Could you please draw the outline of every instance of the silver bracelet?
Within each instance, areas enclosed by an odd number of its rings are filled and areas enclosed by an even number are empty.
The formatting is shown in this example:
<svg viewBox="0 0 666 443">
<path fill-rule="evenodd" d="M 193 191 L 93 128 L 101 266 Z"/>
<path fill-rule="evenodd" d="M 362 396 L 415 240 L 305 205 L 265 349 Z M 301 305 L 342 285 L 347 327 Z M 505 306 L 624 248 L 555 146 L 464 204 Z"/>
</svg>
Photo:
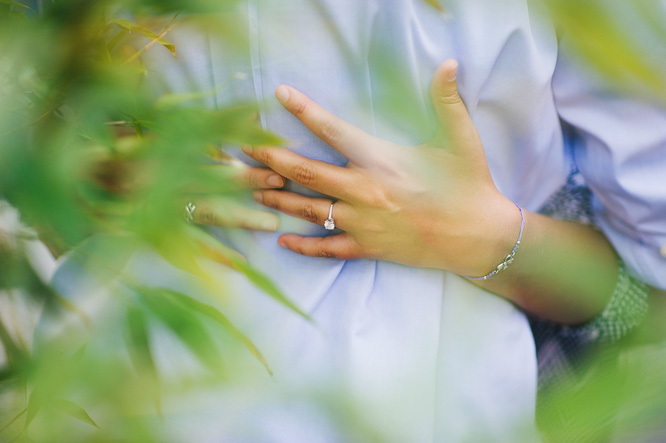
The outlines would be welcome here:
<svg viewBox="0 0 666 443">
<path fill-rule="evenodd" d="M 516 242 L 511 251 L 501 263 L 497 267 L 487 274 L 481 277 L 475 277 L 463 276 L 470 280 L 486 280 L 492 277 L 502 271 L 507 269 L 508 267 L 513 261 L 516 253 L 519 248 L 523 233 L 525 224 L 525 218 L 524 213 L 521 207 L 516 204 L 516 206 L 519 210 L 521 215 L 521 222 L 520 231 L 517 242 Z"/>
</svg>

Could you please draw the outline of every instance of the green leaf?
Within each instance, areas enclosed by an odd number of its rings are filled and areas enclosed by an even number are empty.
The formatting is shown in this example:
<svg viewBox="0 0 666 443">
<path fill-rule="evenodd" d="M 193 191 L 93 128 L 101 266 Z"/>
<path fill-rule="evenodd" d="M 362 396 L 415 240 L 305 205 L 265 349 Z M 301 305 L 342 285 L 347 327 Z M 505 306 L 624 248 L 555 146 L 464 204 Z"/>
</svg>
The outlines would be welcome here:
<svg viewBox="0 0 666 443">
<path fill-rule="evenodd" d="M 663 73 L 650 63 L 650 56 L 644 49 L 644 42 L 625 32 L 617 23 L 618 18 L 607 2 L 592 1 L 582 2 L 575 0 L 548 0 L 547 4 L 552 17 L 556 23 L 567 35 L 581 61 L 593 67 L 620 88 L 625 88 L 633 83 L 649 89 L 664 98 Z"/>
<path fill-rule="evenodd" d="M 188 226 L 190 235 L 198 240 L 228 257 L 232 264 L 233 268 L 244 274 L 253 284 L 277 301 L 303 317 L 308 321 L 313 322 L 310 316 L 305 313 L 280 291 L 272 281 L 258 270 L 249 265 L 244 259 L 240 258 L 238 253 L 232 250 L 204 231 L 200 229 Z"/>
<path fill-rule="evenodd" d="M 113 19 L 108 22 L 108 24 L 114 24 L 119 26 L 129 31 L 133 31 L 138 32 L 142 34 L 152 40 L 155 41 L 163 46 L 167 49 L 175 56 L 176 54 L 174 45 L 165 39 L 156 34 L 152 31 L 135 23 L 125 19 Z"/>
<path fill-rule="evenodd" d="M 222 367 L 221 355 L 204 325 L 190 312 L 182 309 L 182 305 L 176 303 L 167 290 L 150 288 L 139 288 L 140 299 L 160 321 L 172 331 L 197 357 L 200 361 L 214 373 L 218 372 Z"/>
<path fill-rule="evenodd" d="M 128 29 L 122 28 L 106 45 L 108 51 L 112 51 L 119 42 L 129 33 Z"/>
<path fill-rule="evenodd" d="M 5 381 L 10 380 L 17 376 L 17 371 L 9 367 L 5 366 L 5 367 L 0 368 L 0 384 Z"/>
<path fill-rule="evenodd" d="M 170 93 L 161 95 L 155 103 L 155 108 L 159 110 L 164 110 L 177 107 L 189 101 L 197 100 L 212 96 L 217 93 L 217 88 L 216 89 L 187 93 Z"/>
<path fill-rule="evenodd" d="M 174 232 L 171 238 L 162 237 L 155 240 L 152 245 L 161 257 L 175 267 L 193 274 L 207 281 L 210 278 L 197 262 L 197 258 L 202 256 L 200 248 L 190 242 L 178 232 Z"/>
<path fill-rule="evenodd" d="M 158 375 L 152 355 L 147 323 L 147 319 L 142 311 L 134 307 L 129 307 L 127 314 L 127 335 L 129 355 L 134 366 L 140 377 L 147 376 L 147 382 L 156 407 L 157 412 L 161 417 L 161 398 Z"/>
<path fill-rule="evenodd" d="M 94 427 L 100 430 L 100 428 L 96 423 L 83 408 L 79 406 L 72 402 L 62 399 L 55 401 L 53 406 L 57 409 L 62 411 L 77 419 Z"/>
<path fill-rule="evenodd" d="M 24 428 L 27 428 L 35 417 L 43 405 L 45 400 L 42 394 L 39 389 L 35 389 L 31 394 L 28 401 L 26 419 L 25 418 Z"/>
<path fill-rule="evenodd" d="M 264 130 L 256 123 L 255 118 L 257 111 L 256 107 L 250 106 L 237 106 L 223 109 L 209 113 L 205 121 L 212 128 L 216 129 L 216 135 L 224 142 L 241 145 L 243 144 L 260 145 L 274 145 L 283 144 L 284 140 L 277 136 Z"/>
<path fill-rule="evenodd" d="M 438 0 L 423 0 L 425 3 L 431 6 L 437 10 L 437 11 L 444 12 L 444 9 Z"/>
<path fill-rule="evenodd" d="M 1 428 L 0 429 L 0 434 L 15 422 L 24 414 L 27 412 L 27 408 L 25 408 L 21 411 L 15 416 L 7 423 Z"/>
<path fill-rule="evenodd" d="M 23 348 L 20 344 L 16 343 L 7 330 L 1 320 L 0 322 L 0 343 L 2 343 L 4 349 L 6 354 L 7 358 L 11 365 L 15 365 L 27 359 L 28 355 L 27 351 Z"/>
<path fill-rule="evenodd" d="M 295 312 L 310 322 L 313 322 L 312 318 L 304 312 L 282 293 L 268 277 L 255 268 L 242 261 L 232 258 L 234 266 L 248 278 L 252 283 L 281 304 Z"/>
<path fill-rule="evenodd" d="M 0 4 L 7 4 L 11 6 L 14 6 L 23 8 L 27 9 L 31 9 L 29 6 L 13 0 L 0 0 Z"/>
<path fill-rule="evenodd" d="M 17 24 L 26 26 L 30 24 L 29 20 L 23 11 L 10 11 L 9 14 L 13 21 Z"/>
<path fill-rule="evenodd" d="M 156 372 L 151 351 L 146 318 L 142 311 L 134 307 L 129 307 L 127 314 L 128 337 L 132 352 L 130 354 L 131 359 L 137 370 L 141 371 L 148 370 L 151 375 L 156 375 Z"/>
<path fill-rule="evenodd" d="M 263 356 L 250 339 L 239 330 L 218 310 L 212 306 L 201 302 L 185 295 L 170 291 L 170 295 L 191 310 L 196 311 L 214 320 L 229 332 L 245 346 L 266 369 L 272 377 L 273 374 L 267 362 Z"/>
</svg>

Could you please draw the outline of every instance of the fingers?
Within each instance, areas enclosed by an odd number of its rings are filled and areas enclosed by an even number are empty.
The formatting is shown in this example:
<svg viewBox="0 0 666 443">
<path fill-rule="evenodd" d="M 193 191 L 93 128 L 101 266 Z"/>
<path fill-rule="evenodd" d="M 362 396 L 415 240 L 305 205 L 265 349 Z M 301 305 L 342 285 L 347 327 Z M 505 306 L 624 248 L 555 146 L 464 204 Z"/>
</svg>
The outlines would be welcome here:
<svg viewBox="0 0 666 443">
<path fill-rule="evenodd" d="M 250 209 L 224 199 L 216 198 L 200 198 L 195 201 L 196 209 L 192 212 L 193 222 L 198 224 L 219 226 L 230 228 L 240 228 L 252 230 L 269 231 L 276 231 L 279 226 L 279 220 L 277 215 L 267 212 Z"/>
<path fill-rule="evenodd" d="M 363 257 L 363 250 L 353 238 L 345 233 L 324 237 L 305 237 L 294 234 L 287 234 L 283 235 L 278 239 L 278 243 L 281 247 L 289 249 L 300 254 L 312 257 L 321 257 L 343 259 L 354 259 Z"/>
<path fill-rule="evenodd" d="M 286 178 L 315 191 L 332 196 L 338 199 L 348 200 L 353 199 L 352 193 L 358 186 L 358 180 L 357 173 L 348 168 L 341 167 L 317 160 L 309 159 L 283 148 L 264 146 L 243 146 L 242 150 L 250 157 L 265 164 L 272 170 Z"/>
<path fill-rule="evenodd" d="M 323 198 L 313 198 L 294 193 L 282 191 L 258 191 L 253 192 L 253 196 L 257 202 L 265 206 L 276 209 L 279 211 L 294 217 L 302 219 L 315 224 L 322 225 L 328 218 L 331 204 L 331 200 Z M 341 229 L 350 228 L 354 223 L 353 211 L 349 211 L 349 206 L 342 202 L 337 202 L 334 204 L 332 216 L 335 221 L 336 227 Z"/>
<path fill-rule="evenodd" d="M 466 108 L 459 94 L 457 86 L 457 80 L 458 63 L 454 60 L 450 59 L 442 63 L 435 72 L 431 85 L 431 98 L 440 126 L 440 132 L 436 138 L 451 139 L 451 134 L 463 125 L 468 125 L 470 119 Z"/>
<path fill-rule="evenodd" d="M 257 167 L 247 167 L 240 170 L 234 177 L 234 179 L 239 186 L 246 189 L 282 188 L 284 186 L 285 182 L 284 178 L 270 169 Z"/>
<path fill-rule="evenodd" d="M 274 171 L 264 167 L 256 167 L 229 165 L 211 164 L 213 165 L 202 165 L 196 178 L 197 180 L 188 186 L 187 192 L 193 194 L 208 194 L 226 192 L 233 192 L 244 189 L 271 189 L 280 188 L 285 185 L 286 180 Z"/>
<path fill-rule="evenodd" d="M 315 135 L 353 161 L 362 165 L 370 164 L 374 156 L 382 154 L 378 144 L 379 140 L 364 131 L 332 114 L 314 102 L 302 93 L 291 87 L 283 85 L 277 88 L 275 94 L 279 102 L 311 130 Z"/>
</svg>

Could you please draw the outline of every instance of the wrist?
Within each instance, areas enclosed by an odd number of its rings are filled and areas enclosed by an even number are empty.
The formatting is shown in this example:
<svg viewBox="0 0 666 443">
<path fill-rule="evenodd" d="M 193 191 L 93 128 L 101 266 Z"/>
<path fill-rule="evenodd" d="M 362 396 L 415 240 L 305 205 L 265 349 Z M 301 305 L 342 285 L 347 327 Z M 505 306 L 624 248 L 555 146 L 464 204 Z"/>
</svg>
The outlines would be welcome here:
<svg viewBox="0 0 666 443">
<path fill-rule="evenodd" d="M 498 198 L 492 200 L 482 208 L 482 212 L 474 225 L 474 230 L 472 234 L 470 252 L 475 259 L 469 271 L 460 274 L 472 279 L 482 279 L 482 277 L 489 277 L 504 269 L 512 262 L 519 245 L 518 241 L 522 234 L 524 223 L 524 211 L 514 203 L 501 194 Z"/>
</svg>

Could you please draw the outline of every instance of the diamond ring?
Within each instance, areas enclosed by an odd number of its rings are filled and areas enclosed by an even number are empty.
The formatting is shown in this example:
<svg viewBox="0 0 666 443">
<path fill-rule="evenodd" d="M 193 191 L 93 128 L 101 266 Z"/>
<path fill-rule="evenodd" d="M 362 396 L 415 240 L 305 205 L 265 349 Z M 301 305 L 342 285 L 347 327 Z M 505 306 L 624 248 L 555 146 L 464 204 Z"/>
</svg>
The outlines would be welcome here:
<svg viewBox="0 0 666 443">
<path fill-rule="evenodd" d="M 332 202 L 330 206 L 329 211 L 328 217 L 324 222 L 324 226 L 326 230 L 334 230 L 335 228 L 335 222 L 333 218 L 333 207 L 335 202 Z"/>
<path fill-rule="evenodd" d="M 194 222 L 194 212 L 197 206 L 190 202 L 189 201 L 185 207 L 184 217 L 187 223 L 191 223 L 190 224 Z"/>
</svg>

